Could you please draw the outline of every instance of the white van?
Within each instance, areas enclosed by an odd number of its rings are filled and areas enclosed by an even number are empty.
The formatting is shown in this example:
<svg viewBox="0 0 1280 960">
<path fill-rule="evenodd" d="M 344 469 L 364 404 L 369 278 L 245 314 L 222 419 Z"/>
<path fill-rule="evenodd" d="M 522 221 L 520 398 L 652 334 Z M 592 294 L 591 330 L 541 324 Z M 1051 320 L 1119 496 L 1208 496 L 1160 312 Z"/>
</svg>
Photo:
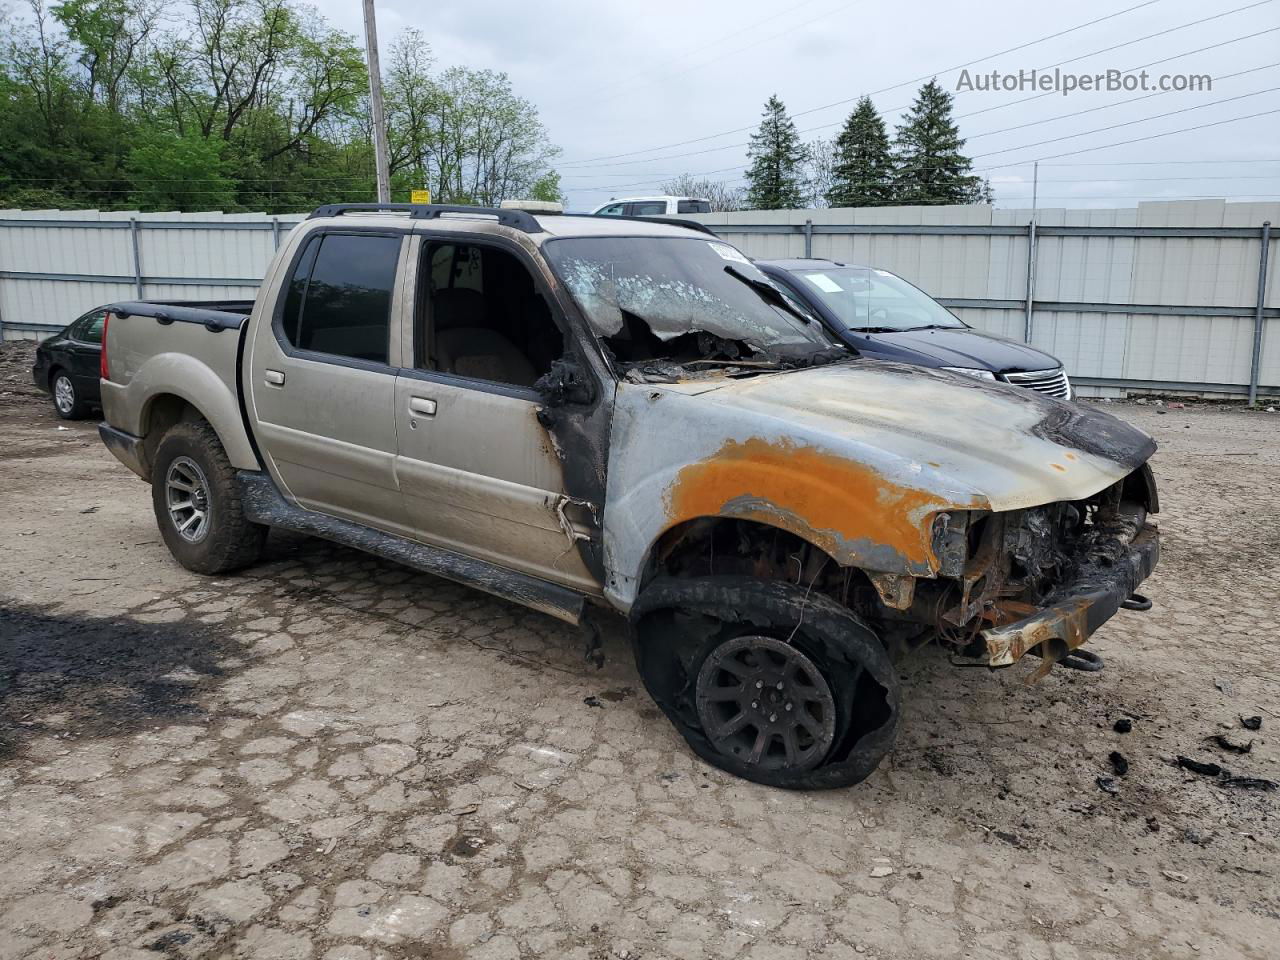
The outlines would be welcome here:
<svg viewBox="0 0 1280 960">
<path fill-rule="evenodd" d="M 592 210 L 592 215 L 605 216 L 679 216 L 712 212 L 710 202 L 706 199 L 672 196 L 651 196 L 615 199 Z"/>
</svg>

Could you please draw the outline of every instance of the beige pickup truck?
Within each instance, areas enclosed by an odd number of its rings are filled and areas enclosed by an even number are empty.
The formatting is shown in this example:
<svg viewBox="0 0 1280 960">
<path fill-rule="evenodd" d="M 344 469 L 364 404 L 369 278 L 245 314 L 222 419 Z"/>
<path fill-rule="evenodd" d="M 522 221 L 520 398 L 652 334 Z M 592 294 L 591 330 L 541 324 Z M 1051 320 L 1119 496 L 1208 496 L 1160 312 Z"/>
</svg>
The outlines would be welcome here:
<svg viewBox="0 0 1280 960">
<path fill-rule="evenodd" d="M 151 484 L 155 516 L 169 550 L 189 570 L 214 575 L 253 563 L 273 525 L 345 543 L 581 625 L 610 610 L 629 621 L 639 672 L 652 696 L 702 759 L 754 781 L 792 788 L 840 787 L 864 779 L 892 746 L 899 722 L 899 686 L 892 659 L 930 640 L 996 668 L 1034 653 L 1048 666 L 1078 656 L 1086 638 L 1132 598 L 1158 559 L 1151 438 L 1103 412 L 999 383 L 859 357 L 827 339 L 819 322 L 777 288 L 739 251 L 696 224 L 461 207 L 344 205 L 321 208 L 287 236 L 253 303 L 113 303 L 102 356 L 103 441 L 122 462 Z"/>
</svg>

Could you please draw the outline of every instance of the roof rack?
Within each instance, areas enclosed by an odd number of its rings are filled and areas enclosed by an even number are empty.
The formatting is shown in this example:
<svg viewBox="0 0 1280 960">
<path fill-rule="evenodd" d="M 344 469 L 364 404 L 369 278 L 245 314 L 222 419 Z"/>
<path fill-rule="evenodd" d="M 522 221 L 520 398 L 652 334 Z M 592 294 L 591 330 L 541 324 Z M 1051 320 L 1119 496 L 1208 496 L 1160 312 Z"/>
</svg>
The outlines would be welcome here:
<svg viewBox="0 0 1280 960">
<path fill-rule="evenodd" d="M 718 238 L 718 234 L 709 226 L 696 221 L 672 217 L 661 216 L 610 215 L 602 219 L 649 222 L 654 223 L 660 223 L 695 230 Z M 596 216 L 591 213 L 587 216 Z"/>
<path fill-rule="evenodd" d="M 444 214 L 460 214 L 495 218 L 499 224 L 529 233 L 540 233 L 545 231 L 532 215 L 522 210 L 504 209 L 463 205 L 392 203 L 339 203 L 320 206 L 309 215 L 308 219 L 340 216 L 348 213 L 371 212 L 407 212 L 412 219 L 438 219 Z"/>
</svg>

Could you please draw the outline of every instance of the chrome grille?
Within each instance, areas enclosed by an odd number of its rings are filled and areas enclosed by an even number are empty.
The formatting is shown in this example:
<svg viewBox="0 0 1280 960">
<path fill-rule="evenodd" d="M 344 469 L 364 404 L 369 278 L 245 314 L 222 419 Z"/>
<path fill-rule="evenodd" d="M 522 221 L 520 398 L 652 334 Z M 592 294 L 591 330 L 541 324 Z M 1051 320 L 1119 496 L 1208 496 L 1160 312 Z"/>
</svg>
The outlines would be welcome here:
<svg viewBox="0 0 1280 960">
<path fill-rule="evenodd" d="M 1048 370 L 1006 373 L 1001 375 L 1002 379 L 1011 384 L 1028 388 L 1060 399 L 1069 400 L 1072 396 L 1069 380 L 1063 368 Z"/>
</svg>

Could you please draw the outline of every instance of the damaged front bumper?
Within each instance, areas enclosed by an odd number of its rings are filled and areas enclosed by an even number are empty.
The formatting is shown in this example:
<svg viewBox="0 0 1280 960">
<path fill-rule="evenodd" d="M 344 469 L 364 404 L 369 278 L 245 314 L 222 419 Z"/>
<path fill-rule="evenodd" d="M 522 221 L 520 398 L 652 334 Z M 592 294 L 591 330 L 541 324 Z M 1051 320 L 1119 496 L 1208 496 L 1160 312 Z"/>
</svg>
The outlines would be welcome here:
<svg viewBox="0 0 1280 960">
<path fill-rule="evenodd" d="M 1090 636 L 1115 614 L 1122 604 L 1151 573 L 1159 560 L 1159 535 L 1156 525 L 1147 523 L 1136 534 L 1116 560 L 1104 570 L 1092 570 L 1088 576 L 1060 589 L 1051 603 L 1020 619 L 982 630 L 980 635 L 985 643 L 988 663 L 993 667 L 1010 665 L 1034 650 L 1044 657 L 1046 669 L 1086 642 Z M 1012 613 L 1011 605 L 1005 605 L 1006 613 Z"/>
</svg>

